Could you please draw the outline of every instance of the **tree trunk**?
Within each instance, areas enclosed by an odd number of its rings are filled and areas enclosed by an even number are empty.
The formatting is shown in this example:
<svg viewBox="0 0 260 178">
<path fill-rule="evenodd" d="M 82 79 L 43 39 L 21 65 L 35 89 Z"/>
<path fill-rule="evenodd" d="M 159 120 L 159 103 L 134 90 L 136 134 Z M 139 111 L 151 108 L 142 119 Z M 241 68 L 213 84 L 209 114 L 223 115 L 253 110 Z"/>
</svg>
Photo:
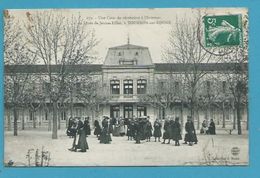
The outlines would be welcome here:
<svg viewBox="0 0 260 178">
<path fill-rule="evenodd" d="M 10 131 L 11 131 L 11 126 L 12 128 L 11 123 L 11 118 L 10 114 L 11 116 L 10 111 L 8 108 L 7 115 L 7 130 Z"/>
<path fill-rule="evenodd" d="M 14 106 L 13 109 L 14 124 L 14 136 L 18 136 L 18 125 L 17 120 L 18 122 L 17 108 L 18 107 Z"/>
<path fill-rule="evenodd" d="M 183 107 L 183 101 L 181 101 L 180 113 L 181 125 L 182 135 L 184 131 L 183 126 L 184 128 L 184 120 L 183 113 L 183 109 L 184 105 Z"/>
<path fill-rule="evenodd" d="M 240 103 L 240 97 L 238 97 L 238 100 L 236 106 L 237 104 L 237 123 L 238 135 L 241 135 L 242 134 L 241 123 L 241 110 L 240 106 L 241 108 Z"/>
<path fill-rule="evenodd" d="M 192 99 L 190 102 L 190 114 L 193 124 L 194 122 L 194 108 L 195 110 L 194 106 L 194 102 Z"/>
<path fill-rule="evenodd" d="M 66 128 L 68 128 L 68 119 L 70 118 L 67 117 L 67 113 L 64 109 L 64 115 L 66 123 Z"/>
<path fill-rule="evenodd" d="M 73 101 L 72 92 L 70 95 L 70 117 L 73 118 Z"/>
<path fill-rule="evenodd" d="M 22 114 L 22 130 L 25 130 L 25 123 L 24 112 L 24 108 L 20 111 L 22 111 L 21 116 Z"/>
<path fill-rule="evenodd" d="M 57 125 L 58 127 L 58 121 L 57 123 L 58 119 L 58 112 L 57 101 L 56 101 L 54 102 L 53 103 L 53 120 L 52 139 L 58 139 L 58 129 Z"/>
<path fill-rule="evenodd" d="M 222 128 L 225 128 L 226 123 L 225 112 L 225 103 L 223 100 L 222 107 L 222 118 L 223 118 L 222 122 L 223 120 L 222 124 Z"/>
<path fill-rule="evenodd" d="M 48 121 L 48 131 L 51 131 L 52 129 L 52 116 L 51 118 L 50 110 L 47 110 L 46 108 L 46 112 L 45 110 Z"/>
<path fill-rule="evenodd" d="M 39 108 L 38 113 L 39 111 L 39 116 L 38 119 L 39 117 L 38 122 L 39 127 L 41 127 L 42 121 L 43 113 L 41 108 Z"/>
<path fill-rule="evenodd" d="M 32 109 L 32 113 L 33 123 L 33 127 L 35 130 L 36 126 L 36 122 L 35 111 L 36 110 Z"/>
<path fill-rule="evenodd" d="M 236 119 L 237 121 L 236 115 L 236 111 L 235 107 L 232 108 L 233 112 L 233 129 L 236 129 Z"/>
<path fill-rule="evenodd" d="M 199 107 L 197 110 L 197 130 L 201 129 L 200 128 L 200 120 L 199 111 Z"/>
<path fill-rule="evenodd" d="M 220 109 L 218 107 L 216 111 L 217 117 L 217 125 L 220 125 Z M 221 108 L 221 110 L 222 110 L 222 109 Z"/>
<path fill-rule="evenodd" d="M 58 130 L 62 129 L 61 128 L 61 124 L 62 110 L 60 109 L 58 109 L 57 118 L 58 116 Z"/>
<path fill-rule="evenodd" d="M 205 118 L 207 125 L 209 122 L 209 113 L 208 115 L 209 110 L 209 106 L 207 104 L 205 111 Z"/>
</svg>

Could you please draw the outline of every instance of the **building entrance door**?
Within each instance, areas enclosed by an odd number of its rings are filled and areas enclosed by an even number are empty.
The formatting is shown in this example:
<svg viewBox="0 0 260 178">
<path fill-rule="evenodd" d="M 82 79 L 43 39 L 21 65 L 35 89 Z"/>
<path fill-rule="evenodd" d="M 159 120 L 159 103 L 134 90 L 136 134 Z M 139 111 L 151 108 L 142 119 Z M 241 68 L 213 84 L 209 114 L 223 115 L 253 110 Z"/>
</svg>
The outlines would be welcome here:
<svg viewBox="0 0 260 178">
<path fill-rule="evenodd" d="M 115 106 L 111 106 L 110 109 L 110 117 L 113 118 L 119 118 L 120 113 L 120 109 L 119 105 L 113 105 Z"/>
<path fill-rule="evenodd" d="M 133 105 L 124 105 L 124 117 L 125 119 L 129 119 L 133 118 Z"/>
<path fill-rule="evenodd" d="M 137 115 L 138 117 L 147 116 L 147 110 L 145 106 L 137 106 Z"/>
</svg>

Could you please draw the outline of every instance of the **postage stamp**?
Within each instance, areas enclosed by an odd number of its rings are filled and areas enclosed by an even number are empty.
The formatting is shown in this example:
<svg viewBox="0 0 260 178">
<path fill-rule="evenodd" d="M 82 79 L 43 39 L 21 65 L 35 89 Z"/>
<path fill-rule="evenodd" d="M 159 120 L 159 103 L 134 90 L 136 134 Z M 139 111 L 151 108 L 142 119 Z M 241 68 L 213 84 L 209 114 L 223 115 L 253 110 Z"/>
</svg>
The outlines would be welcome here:
<svg viewBox="0 0 260 178">
<path fill-rule="evenodd" d="M 220 16 L 206 16 L 204 17 L 205 35 L 205 43 L 206 47 L 212 47 L 229 46 L 242 45 L 243 34 L 242 30 L 241 15 L 224 15 Z"/>
</svg>

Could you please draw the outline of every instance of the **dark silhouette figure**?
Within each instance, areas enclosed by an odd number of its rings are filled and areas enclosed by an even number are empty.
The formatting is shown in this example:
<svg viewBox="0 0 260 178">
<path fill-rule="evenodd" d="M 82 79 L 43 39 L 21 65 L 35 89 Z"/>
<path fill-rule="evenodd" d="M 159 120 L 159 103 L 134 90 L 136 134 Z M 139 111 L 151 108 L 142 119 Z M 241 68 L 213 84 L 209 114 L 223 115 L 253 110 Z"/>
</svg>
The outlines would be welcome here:
<svg viewBox="0 0 260 178">
<path fill-rule="evenodd" d="M 211 121 L 209 125 L 208 132 L 207 130 L 208 134 L 213 135 L 217 134 L 216 133 L 215 123 L 214 122 L 212 118 Z"/>
<path fill-rule="evenodd" d="M 162 136 L 162 132 L 161 131 L 162 125 L 157 118 L 156 121 L 154 123 L 154 131 L 153 135 L 155 138 L 155 143 L 157 141 L 157 137 L 159 142 L 160 142 L 160 137 Z"/>
<path fill-rule="evenodd" d="M 173 130 L 172 138 L 175 142 L 175 146 L 180 146 L 179 141 L 180 140 L 182 139 L 181 132 L 181 126 L 179 122 L 179 118 L 177 117 L 175 120 L 175 121 L 173 125 L 172 132 Z"/>
</svg>

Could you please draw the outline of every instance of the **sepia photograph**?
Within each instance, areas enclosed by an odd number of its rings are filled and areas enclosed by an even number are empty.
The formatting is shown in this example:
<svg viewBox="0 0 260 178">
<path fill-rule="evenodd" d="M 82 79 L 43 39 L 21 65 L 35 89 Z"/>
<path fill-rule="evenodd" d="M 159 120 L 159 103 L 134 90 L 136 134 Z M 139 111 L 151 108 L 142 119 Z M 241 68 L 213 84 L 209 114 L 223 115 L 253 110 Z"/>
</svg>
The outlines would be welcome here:
<svg viewBox="0 0 260 178">
<path fill-rule="evenodd" d="M 103 8 L 81 9 L 7 9 L 3 11 L 4 94 L 4 158 L 3 162 L 5 167 L 59 167 L 134 166 L 249 166 L 249 138 L 248 61 L 248 35 L 249 17 L 247 8 Z"/>
</svg>

